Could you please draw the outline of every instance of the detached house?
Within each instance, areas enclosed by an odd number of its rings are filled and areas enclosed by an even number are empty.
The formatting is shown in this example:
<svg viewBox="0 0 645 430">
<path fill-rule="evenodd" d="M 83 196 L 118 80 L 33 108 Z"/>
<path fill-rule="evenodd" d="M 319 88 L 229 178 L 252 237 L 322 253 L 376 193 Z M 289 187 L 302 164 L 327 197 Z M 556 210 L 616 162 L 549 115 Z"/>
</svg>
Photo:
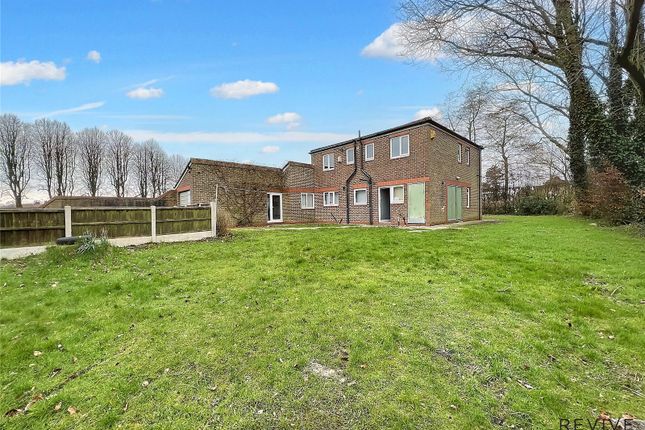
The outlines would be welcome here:
<svg viewBox="0 0 645 430">
<path fill-rule="evenodd" d="M 219 206 L 241 224 L 290 223 L 336 223 L 359 224 L 429 225 L 466 220 L 480 220 L 481 147 L 446 127 L 427 117 L 413 122 L 346 141 L 315 149 L 310 152 L 311 164 L 290 161 L 282 168 L 198 159 L 191 159 L 176 186 L 176 205 L 206 204 L 214 199 L 217 189 Z"/>
</svg>

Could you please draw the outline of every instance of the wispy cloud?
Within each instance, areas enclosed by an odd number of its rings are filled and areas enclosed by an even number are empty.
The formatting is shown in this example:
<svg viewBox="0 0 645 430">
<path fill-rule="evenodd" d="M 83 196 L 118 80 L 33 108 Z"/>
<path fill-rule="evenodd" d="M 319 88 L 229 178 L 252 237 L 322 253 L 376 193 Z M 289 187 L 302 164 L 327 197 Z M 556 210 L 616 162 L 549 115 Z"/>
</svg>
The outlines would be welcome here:
<svg viewBox="0 0 645 430">
<path fill-rule="evenodd" d="M 60 116 L 69 114 L 73 114 L 85 111 L 96 109 L 102 107 L 106 102 L 100 101 L 98 102 L 94 102 L 83 104 L 79 106 L 70 108 L 53 111 L 39 115 L 37 117 L 47 117 Z"/>
<path fill-rule="evenodd" d="M 89 51 L 86 57 L 87 60 L 97 63 L 101 63 L 100 62 L 102 58 L 100 52 L 95 50 L 90 50 L 92 51 Z"/>
<path fill-rule="evenodd" d="M 59 67 L 53 62 L 41 62 L 37 60 L 33 60 L 29 62 L 22 60 L 16 62 L 10 61 L 0 63 L 0 86 L 6 86 L 22 84 L 28 84 L 33 80 L 64 80 L 66 76 L 66 68 L 63 66 Z"/>
<path fill-rule="evenodd" d="M 414 120 L 430 117 L 433 119 L 438 120 L 442 118 L 442 113 L 439 107 L 434 106 L 432 107 L 422 108 L 415 112 L 414 116 Z"/>
<path fill-rule="evenodd" d="M 125 93 L 129 98 L 142 100 L 163 97 L 164 93 L 163 89 L 150 87 L 151 88 L 139 87 Z"/>
<path fill-rule="evenodd" d="M 303 132 L 291 131 L 271 133 L 247 132 L 206 132 L 202 131 L 188 132 L 165 132 L 149 130 L 135 130 L 124 131 L 136 140 L 154 139 L 163 143 L 189 143 L 212 144 L 250 144 L 273 143 L 287 143 L 291 142 L 323 144 L 329 144 L 346 140 L 355 136 L 349 134 L 322 132 Z"/>
<path fill-rule="evenodd" d="M 130 90 L 135 88 L 144 87 L 148 87 L 155 84 L 173 79 L 175 77 L 173 76 L 165 76 L 167 77 L 157 78 L 151 79 L 146 81 L 129 85 L 125 86 L 120 89 L 121 91 Z"/>
<path fill-rule="evenodd" d="M 146 114 L 111 114 L 107 115 L 101 115 L 102 118 L 121 119 L 130 120 L 153 121 L 173 121 L 186 120 L 191 118 L 190 116 L 182 115 Z"/>
<path fill-rule="evenodd" d="M 267 124 L 285 124 L 288 130 L 292 130 L 296 128 L 300 125 L 302 118 L 298 113 L 292 112 L 287 112 L 283 113 L 280 113 L 267 118 Z"/>
<path fill-rule="evenodd" d="M 278 85 L 272 82 L 255 81 L 247 79 L 229 83 L 225 83 L 210 89 L 210 94 L 214 97 L 226 99 L 242 99 L 257 95 L 275 93 L 279 91 Z"/>
<path fill-rule="evenodd" d="M 280 147 L 279 146 L 271 145 L 267 145 L 269 146 L 264 146 L 261 151 L 263 153 L 276 153 L 280 151 Z"/>
</svg>

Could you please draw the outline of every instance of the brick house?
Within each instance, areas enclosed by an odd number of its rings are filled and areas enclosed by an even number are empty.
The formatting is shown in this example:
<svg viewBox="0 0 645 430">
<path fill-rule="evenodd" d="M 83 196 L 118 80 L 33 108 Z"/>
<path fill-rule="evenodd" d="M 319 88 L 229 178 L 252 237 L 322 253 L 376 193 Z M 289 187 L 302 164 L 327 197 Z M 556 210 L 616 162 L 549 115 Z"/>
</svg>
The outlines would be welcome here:
<svg viewBox="0 0 645 430">
<path fill-rule="evenodd" d="M 282 168 L 198 159 L 191 159 L 177 184 L 176 197 L 177 204 L 206 204 L 215 199 L 215 189 L 219 190 L 218 203 L 222 209 L 231 213 L 253 205 L 253 216 L 245 220 L 243 224 L 288 223 L 328 223 L 416 225 L 430 225 L 465 220 L 480 220 L 481 147 L 428 117 L 396 127 L 310 151 L 311 164 L 290 161 Z M 251 202 L 238 207 L 245 198 Z"/>
</svg>

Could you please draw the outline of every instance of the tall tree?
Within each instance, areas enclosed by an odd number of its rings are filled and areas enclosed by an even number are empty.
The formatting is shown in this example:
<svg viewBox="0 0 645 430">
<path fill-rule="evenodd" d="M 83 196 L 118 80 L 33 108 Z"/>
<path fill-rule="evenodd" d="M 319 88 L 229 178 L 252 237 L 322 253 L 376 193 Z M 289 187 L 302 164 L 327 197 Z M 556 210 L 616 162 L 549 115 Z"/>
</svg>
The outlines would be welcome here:
<svg viewBox="0 0 645 430">
<path fill-rule="evenodd" d="M 116 130 L 112 130 L 107 133 L 106 138 L 107 143 L 106 147 L 107 175 L 111 184 L 115 191 L 117 197 L 124 197 L 126 192 L 126 186 L 128 179 L 130 165 L 133 152 L 133 143 L 132 138 L 120 131 Z"/>
<path fill-rule="evenodd" d="M 148 150 L 149 182 L 152 197 L 156 197 L 162 194 L 166 190 L 168 173 L 168 156 L 156 141 L 151 140 L 146 142 L 148 145 Z"/>
<path fill-rule="evenodd" d="M 104 132 L 96 128 L 86 128 L 77 133 L 76 137 L 77 141 L 81 164 L 81 178 L 85 187 L 91 196 L 96 197 L 100 189 L 102 177 L 102 168 L 106 142 L 106 136 Z"/>
<path fill-rule="evenodd" d="M 151 149 L 151 145 L 150 140 L 142 143 L 136 143 L 134 149 L 132 158 L 136 188 L 140 197 L 148 197 L 149 187 L 149 158 L 148 153 Z"/>
<path fill-rule="evenodd" d="M 24 194 L 31 177 L 30 167 L 32 146 L 28 134 L 29 133 L 28 126 L 21 121 L 16 115 L 10 114 L 5 114 L 0 117 L 0 173 L 7 184 L 14 198 L 16 207 L 21 208 Z"/>
<path fill-rule="evenodd" d="M 73 174 L 75 163 L 75 152 L 73 148 L 73 134 L 67 123 L 48 119 L 38 119 L 32 127 L 32 135 L 35 147 L 35 161 L 50 198 L 54 195 L 64 195 L 73 190 Z"/>
</svg>

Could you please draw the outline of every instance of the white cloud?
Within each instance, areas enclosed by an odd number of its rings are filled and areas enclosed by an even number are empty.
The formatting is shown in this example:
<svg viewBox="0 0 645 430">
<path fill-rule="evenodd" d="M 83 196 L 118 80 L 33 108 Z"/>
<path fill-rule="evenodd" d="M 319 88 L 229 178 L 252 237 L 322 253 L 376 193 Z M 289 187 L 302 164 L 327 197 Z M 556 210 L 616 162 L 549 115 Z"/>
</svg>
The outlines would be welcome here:
<svg viewBox="0 0 645 430">
<path fill-rule="evenodd" d="M 101 53 L 95 50 L 92 50 L 88 52 L 86 58 L 87 60 L 92 61 L 96 63 L 100 63 L 101 59 Z"/>
<path fill-rule="evenodd" d="M 140 87 L 132 90 L 126 93 L 129 98 L 142 100 L 147 99 L 158 98 L 163 97 L 164 93 L 163 89 L 159 88 L 151 88 Z"/>
<path fill-rule="evenodd" d="M 401 61 L 409 60 L 422 61 L 434 61 L 442 56 L 440 53 L 429 53 L 425 55 L 412 54 L 406 51 L 406 42 L 404 34 L 404 27 L 402 23 L 393 24 L 370 43 L 362 49 L 361 54 L 366 57 L 391 59 Z"/>
<path fill-rule="evenodd" d="M 421 119 L 426 117 L 430 117 L 435 120 L 441 119 L 442 118 L 442 114 L 441 110 L 437 107 L 430 107 L 428 108 L 423 108 L 417 111 L 414 115 L 414 120 L 416 120 Z"/>
<path fill-rule="evenodd" d="M 101 101 L 99 102 L 94 102 L 83 104 L 79 106 L 50 112 L 41 115 L 38 117 L 49 117 L 76 113 L 99 108 L 103 106 L 106 102 Z"/>
<path fill-rule="evenodd" d="M 272 124 L 286 124 L 288 130 L 292 130 L 298 127 L 302 118 L 298 113 L 292 112 L 284 112 L 286 113 L 277 114 L 267 118 L 267 123 Z"/>
<path fill-rule="evenodd" d="M 210 93 L 213 97 L 228 99 L 241 99 L 257 95 L 275 93 L 279 91 L 278 85 L 272 82 L 253 81 L 247 79 L 229 83 L 225 83 L 210 89 Z"/>
<path fill-rule="evenodd" d="M 346 140 L 353 138 L 354 134 L 349 134 L 322 132 L 301 132 L 291 131 L 272 133 L 246 132 L 204 132 L 200 131 L 190 132 L 161 132 L 150 130 L 135 130 L 123 131 L 135 139 L 141 141 L 149 139 L 154 139 L 162 143 L 182 143 L 186 144 L 190 143 L 213 144 L 235 144 L 282 143 L 295 142 L 300 143 L 329 144 Z"/>
<path fill-rule="evenodd" d="M 64 80 L 66 76 L 66 71 L 65 67 L 59 67 L 53 62 L 41 62 L 37 60 L 33 60 L 29 62 L 22 60 L 15 62 L 11 61 L 0 63 L 0 86 L 8 85 L 29 84 L 31 80 Z"/>
<path fill-rule="evenodd" d="M 279 152 L 280 148 L 279 146 L 270 145 L 268 146 L 264 146 L 261 151 L 263 153 L 275 153 Z"/>
</svg>

